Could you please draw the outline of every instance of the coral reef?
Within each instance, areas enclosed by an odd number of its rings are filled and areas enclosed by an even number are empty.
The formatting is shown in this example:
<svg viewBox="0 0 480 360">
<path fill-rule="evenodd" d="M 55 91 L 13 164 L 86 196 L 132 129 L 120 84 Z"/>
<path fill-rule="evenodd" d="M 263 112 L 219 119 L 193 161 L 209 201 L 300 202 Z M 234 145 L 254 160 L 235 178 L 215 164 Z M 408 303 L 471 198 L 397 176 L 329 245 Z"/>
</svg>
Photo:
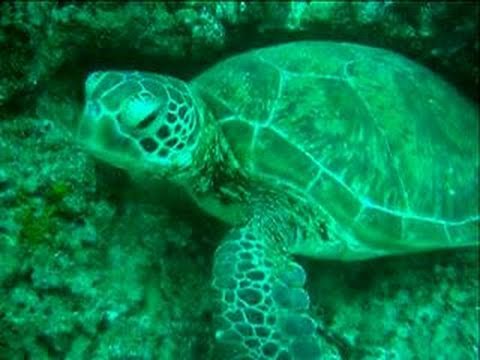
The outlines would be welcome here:
<svg viewBox="0 0 480 360">
<path fill-rule="evenodd" d="M 169 357 L 190 358 L 198 346 L 208 349 L 208 329 L 202 320 L 211 305 L 207 298 L 209 270 L 208 265 L 192 261 L 192 253 L 196 252 L 201 243 L 191 243 L 191 233 L 181 220 L 171 219 L 164 210 L 148 205 L 114 202 L 110 195 L 119 189 L 102 190 L 101 197 L 96 193 L 99 187 L 94 164 L 72 141 L 70 133 L 62 126 L 29 118 L 1 122 L 0 223 L 0 359 L 41 358 L 130 358 L 152 359 Z M 105 180 L 106 188 L 115 183 Z M 172 262 L 166 261 L 170 256 L 176 259 Z"/>
<path fill-rule="evenodd" d="M 56 77 L 60 79 L 60 73 L 70 73 L 67 82 L 72 79 L 72 73 L 82 74 L 94 67 L 139 67 L 188 77 L 198 68 L 212 63 L 222 56 L 256 46 L 302 39 L 332 39 L 358 42 L 380 47 L 387 47 L 415 58 L 433 68 L 474 96 L 479 77 L 478 65 L 478 28 L 479 6 L 473 2 L 445 3 L 437 2 L 411 3 L 388 1 L 382 2 L 215 2 L 190 1 L 186 2 L 125 3 L 25 2 L 5 2 L 0 5 L 0 51 L 2 55 L 0 66 L 0 105 L 12 107 L 22 97 L 41 91 Z"/>
<path fill-rule="evenodd" d="M 249 48 L 299 39 L 328 39 L 353 41 L 396 50 L 423 62 L 457 85 L 466 95 L 475 96 L 478 86 L 478 4 L 469 3 L 325 2 L 188 2 L 1 2 L 0 7 L 0 359 L 209 359 L 213 358 L 210 286 L 212 255 L 224 229 L 214 220 L 198 214 L 188 201 L 170 204 L 132 182 L 120 171 L 96 162 L 80 148 L 71 134 L 78 115 L 85 75 L 93 69 L 118 68 L 139 68 L 189 78 L 225 56 Z M 329 359 L 478 359 L 478 257 L 475 250 L 457 250 L 349 264 L 304 261 L 310 275 L 308 285 Z"/>
</svg>

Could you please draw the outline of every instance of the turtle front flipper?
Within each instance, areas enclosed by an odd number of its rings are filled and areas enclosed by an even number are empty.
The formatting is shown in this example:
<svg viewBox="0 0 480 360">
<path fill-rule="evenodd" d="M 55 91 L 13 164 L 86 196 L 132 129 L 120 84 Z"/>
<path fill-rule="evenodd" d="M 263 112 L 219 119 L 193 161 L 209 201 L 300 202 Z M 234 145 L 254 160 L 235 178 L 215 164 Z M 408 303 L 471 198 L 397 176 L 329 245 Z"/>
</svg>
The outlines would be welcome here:
<svg viewBox="0 0 480 360">
<path fill-rule="evenodd" d="M 220 308 L 217 318 L 218 322 L 216 334 L 219 351 L 230 359 L 273 360 L 302 359 L 300 360 L 316 359 L 320 358 L 320 348 L 316 332 L 317 324 L 308 313 L 309 297 L 304 287 L 306 276 L 302 267 L 290 259 L 288 255 L 274 248 L 266 237 L 259 234 L 249 226 L 231 231 L 217 250 L 215 256 L 213 284 L 220 302 Z"/>
</svg>

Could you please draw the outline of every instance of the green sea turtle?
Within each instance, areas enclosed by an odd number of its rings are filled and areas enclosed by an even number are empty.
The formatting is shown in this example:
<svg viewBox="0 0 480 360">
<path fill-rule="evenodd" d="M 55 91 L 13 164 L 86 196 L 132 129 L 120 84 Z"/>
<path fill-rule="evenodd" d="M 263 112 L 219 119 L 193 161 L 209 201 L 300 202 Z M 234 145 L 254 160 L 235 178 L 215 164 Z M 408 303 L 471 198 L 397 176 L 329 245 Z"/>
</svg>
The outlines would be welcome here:
<svg viewBox="0 0 480 360">
<path fill-rule="evenodd" d="M 304 288 L 307 275 L 291 255 L 350 261 L 389 255 L 476 245 L 479 225 L 478 200 L 478 123 L 476 107 L 429 70 L 397 54 L 385 50 L 353 44 L 329 42 L 296 42 L 251 51 L 221 62 L 188 83 L 171 77 L 136 71 L 104 71 L 91 73 L 86 82 L 86 105 L 79 128 L 80 139 L 96 156 L 137 176 L 161 178 L 184 189 L 202 209 L 232 226 L 215 253 L 213 280 L 219 303 L 216 336 L 219 347 L 228 359 L 318 359 L 321 355 L 316 323 L 309 309 L 310 298 Z"/>
</svg>

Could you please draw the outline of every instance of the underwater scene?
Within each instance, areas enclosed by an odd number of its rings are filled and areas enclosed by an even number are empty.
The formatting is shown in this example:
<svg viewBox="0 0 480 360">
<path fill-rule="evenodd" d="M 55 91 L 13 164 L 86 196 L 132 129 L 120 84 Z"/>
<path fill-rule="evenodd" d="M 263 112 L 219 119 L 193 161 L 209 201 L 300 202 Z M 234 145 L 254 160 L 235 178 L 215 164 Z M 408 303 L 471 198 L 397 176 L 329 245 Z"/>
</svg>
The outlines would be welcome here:
<svg viewBox="0 0 480 360">
<path fill-rule="evenodd" d="M 476 2 L 330 1 L 195 1 L 143 2 L 7 1 L 0 3 L 0 360 L 169 360 L 474 360 L 479 358 L 479 63 L 479 6 Z"/>
</svg>

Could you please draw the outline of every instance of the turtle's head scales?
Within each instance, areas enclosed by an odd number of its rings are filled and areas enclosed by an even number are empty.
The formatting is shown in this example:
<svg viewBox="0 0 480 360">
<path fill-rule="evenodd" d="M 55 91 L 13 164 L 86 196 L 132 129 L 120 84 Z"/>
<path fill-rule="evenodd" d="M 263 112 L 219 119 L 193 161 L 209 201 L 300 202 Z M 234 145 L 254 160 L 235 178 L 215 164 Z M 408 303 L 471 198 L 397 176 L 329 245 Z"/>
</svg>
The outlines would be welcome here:
<svg viewBox="0 0 480 360">
<path fill-rule="evenodd" d="M 133 173 L 148 172 L 164 178 L 179 176 L 192 170 L 192 165 L 198 152 L 203 120 L 203 111 L 199 102 L 192 93 L 188 85 L 180 80 L 147 72 L 129 71 L 98 71 L 90 74 L 85 81 L 85 104 L 78 131 L 79 140 L 93 153 L 102 160 Z"/>
</svg>

